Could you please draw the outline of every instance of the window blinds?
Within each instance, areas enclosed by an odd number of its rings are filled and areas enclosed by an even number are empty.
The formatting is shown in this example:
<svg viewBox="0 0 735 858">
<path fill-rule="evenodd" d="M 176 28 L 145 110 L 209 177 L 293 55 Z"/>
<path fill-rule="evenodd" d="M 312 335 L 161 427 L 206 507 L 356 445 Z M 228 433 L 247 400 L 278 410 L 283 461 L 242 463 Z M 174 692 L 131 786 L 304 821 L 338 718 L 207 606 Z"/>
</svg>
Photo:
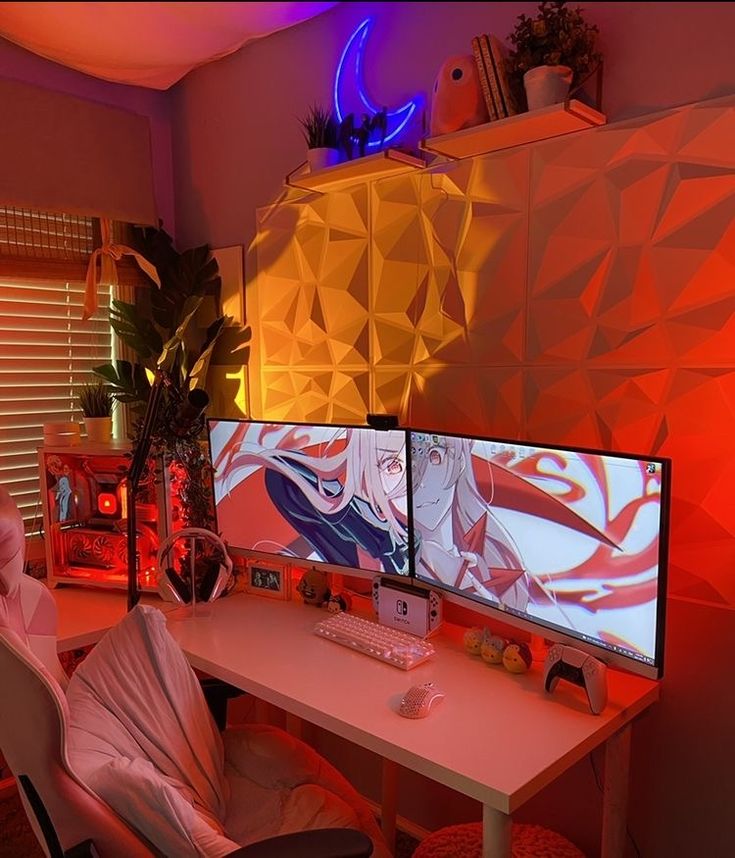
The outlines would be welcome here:
<svg viewBox="0 0 735 858">
<path fill-rule="evenodd" d="M 43 424 L 47 422 L 81 420 L 76 394 L 82 384 L 94 380 L 92 368 L 111 359 L 112 340 L 109 322 L 109 289 L 101 287 L 98 294 L 99 308 L 93 319 L 81 322 L 86 262 L 95 242 L 95 222 L 90 218 L 52 214 L 21 209 L 0 208 L 0 480 L 15 499 L 28 526 L 40 512 L 37 449 L 43 442 Z"/>
<path fill-rule="evenodd" d="M 10 282 L 0 279 L 0 480 L 12 495 L 27 522 L 31 522 L 40 510 L 37 449 L 43 442 L 43 423 L 57 421 L 82 421 L 76 397 L 82 384 L 93 381 L 93 367 L 110 360 L 112 347 L 109 320 L 109 290 L 99 289 L 99 310 L 95 318 L 81 322 L 81 309 L 84 297 L 84 284 L 68 282 Z"/>
</svg>

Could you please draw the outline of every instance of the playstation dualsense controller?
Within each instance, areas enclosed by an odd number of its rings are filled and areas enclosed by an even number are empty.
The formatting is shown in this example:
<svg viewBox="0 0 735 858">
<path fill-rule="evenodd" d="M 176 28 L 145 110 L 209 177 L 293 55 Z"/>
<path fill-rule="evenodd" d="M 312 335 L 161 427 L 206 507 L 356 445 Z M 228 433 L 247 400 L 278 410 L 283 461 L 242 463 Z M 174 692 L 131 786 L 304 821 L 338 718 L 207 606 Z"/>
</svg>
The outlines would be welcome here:
<svg viewBox="0 0 735 858">
<path fill-rule="evenodd" d="M 544 668 L 544 687 L 547 692 L 553 692 L 560 678 L 566 680 L 585 689 L 591 710 L 594 714 L 600 714 L 605 707 L 607 700 L 607 688 L 606 667 L 604 663 L 592 656 L 576 648 L 555 643 L 550 649 L 546 657 Z"/>
</svg>

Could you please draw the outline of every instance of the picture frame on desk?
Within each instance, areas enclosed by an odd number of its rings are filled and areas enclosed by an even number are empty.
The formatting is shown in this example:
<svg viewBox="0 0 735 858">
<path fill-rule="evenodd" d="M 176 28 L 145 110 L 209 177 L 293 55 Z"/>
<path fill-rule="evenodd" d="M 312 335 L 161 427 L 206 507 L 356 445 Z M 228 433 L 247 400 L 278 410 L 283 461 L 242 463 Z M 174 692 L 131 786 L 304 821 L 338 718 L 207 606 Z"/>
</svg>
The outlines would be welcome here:
<svg viewBox="0 0 735 858">
<path fill-rule="evenodd" d="M 250 594 L 276 599 L 287 600 L 291 597 L 291 572 L 289 564 L 255 559 L 248 559 L 245 566 L 245 591 Z"/>
</svg>

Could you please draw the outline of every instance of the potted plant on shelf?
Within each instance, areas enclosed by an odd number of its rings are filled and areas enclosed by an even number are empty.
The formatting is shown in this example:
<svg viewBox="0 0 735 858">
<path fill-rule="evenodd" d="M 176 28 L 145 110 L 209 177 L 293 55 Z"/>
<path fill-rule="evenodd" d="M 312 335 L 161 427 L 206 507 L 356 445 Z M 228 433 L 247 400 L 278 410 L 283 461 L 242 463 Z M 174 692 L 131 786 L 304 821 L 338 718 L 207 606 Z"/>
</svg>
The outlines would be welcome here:
<svg viewBox="0 0 735 858">
<path fill-rule="evenodd" d="M 307 158 L 310 170 L 313 171 L 336 164 L 339 160 L 338 137 L 338 125 L 333 113 L 316 104 L 310 107 L 306 115 L 300 119 L 303 134 L 308 147 Z"/>
<path fill-rule="evenodd" d="M 599 28 L 584 21 L 581 8 L 569 8 L 565 0 L 541 1 L 536 18 L 520 15 L 514 31 L 508 37 L 513 46 L 508 57 L 508 71 L 517 94 L 525 91 L 528 109 L 532 110 L 564 101 L 568 96 L 570 86 L 576 86 L 601 64 L 601 55 L 595 50 Z"/>
<path fill-rule="evenodd" d="M 88 440 L 94 443 L 108 443 L 112 436 L 112 412 L 114 404 L 114 399 L 107 385 L 103 382 L 84 384 L 79 392 L 78 399 L 83 416 Z"/>
</svg>

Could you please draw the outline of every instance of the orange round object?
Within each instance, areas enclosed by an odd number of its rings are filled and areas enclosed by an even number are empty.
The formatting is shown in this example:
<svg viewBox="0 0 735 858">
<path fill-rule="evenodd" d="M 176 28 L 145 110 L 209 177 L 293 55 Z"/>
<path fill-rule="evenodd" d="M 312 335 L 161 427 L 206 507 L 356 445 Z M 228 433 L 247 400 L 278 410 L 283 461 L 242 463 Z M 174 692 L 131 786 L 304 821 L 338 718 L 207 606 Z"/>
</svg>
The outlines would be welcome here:
<svg viewBox="0 0 735 858">
<path fill-rule="evenodd" d="M 439 69 L 432 91 L 430 125 L 430 132 L 432 136 L 448 133 L 487 122 L 489 118 L 474 57 L 470 55 L 459 55 L 448 58 Z"/>
</svg>

